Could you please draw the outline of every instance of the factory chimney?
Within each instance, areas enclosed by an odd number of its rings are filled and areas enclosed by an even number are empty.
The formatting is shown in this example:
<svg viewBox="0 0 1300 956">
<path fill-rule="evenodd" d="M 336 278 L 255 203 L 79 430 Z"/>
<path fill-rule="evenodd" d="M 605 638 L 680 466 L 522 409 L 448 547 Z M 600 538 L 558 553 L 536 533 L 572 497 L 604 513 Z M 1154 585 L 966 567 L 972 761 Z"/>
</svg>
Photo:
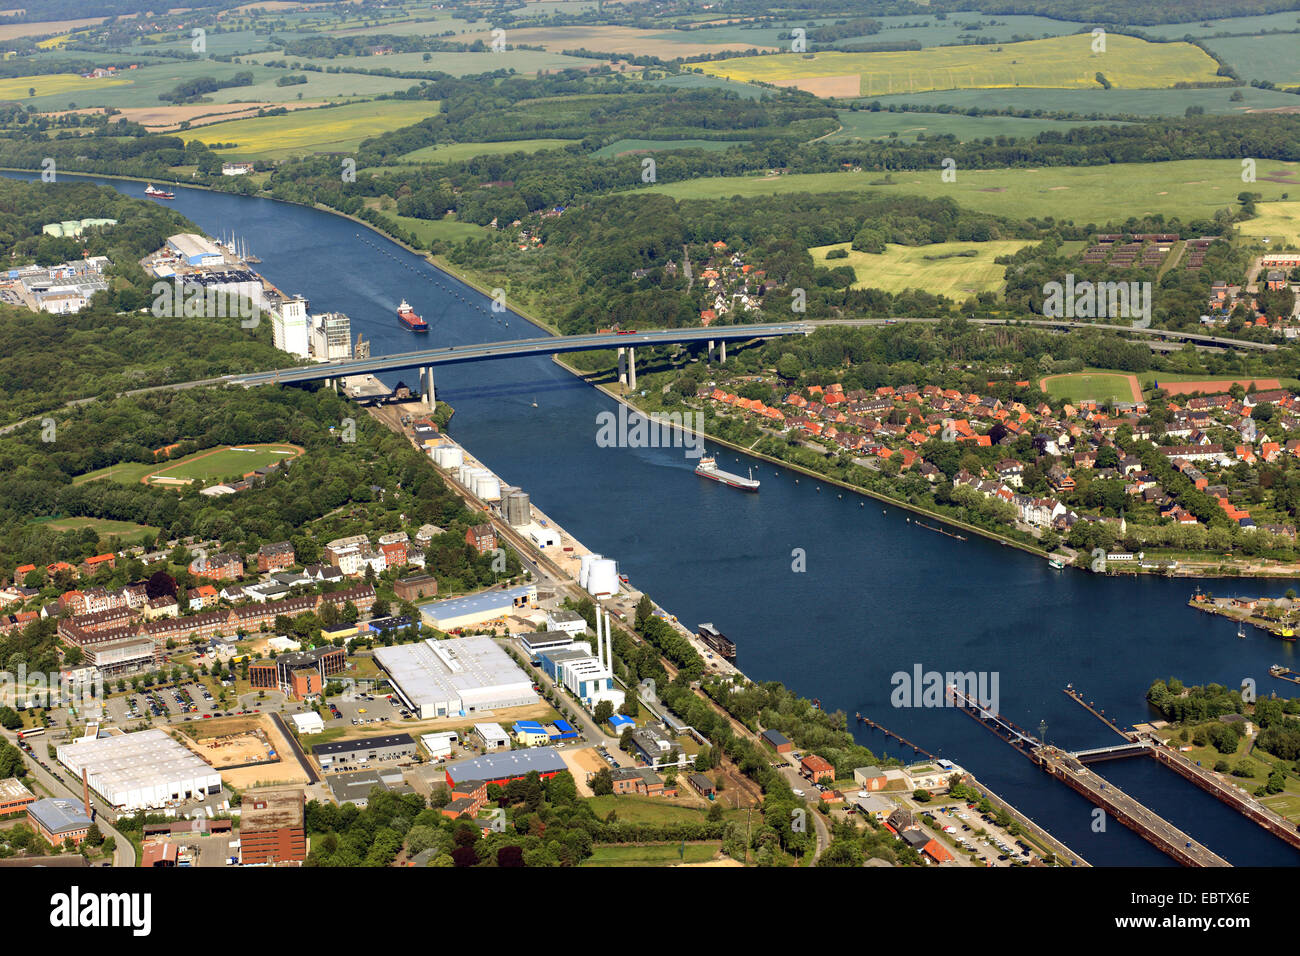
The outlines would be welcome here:
<svg viewBox="0 0 1300 956">
<path fill-rule="evenodd" d="M 88 779 L 88 775 L 87 768 L 83 766 L 82 771 L 83 795 L 83 802 L 85 815 L 93 821 L 94 817 L 89 800 Z"/>
</svg>

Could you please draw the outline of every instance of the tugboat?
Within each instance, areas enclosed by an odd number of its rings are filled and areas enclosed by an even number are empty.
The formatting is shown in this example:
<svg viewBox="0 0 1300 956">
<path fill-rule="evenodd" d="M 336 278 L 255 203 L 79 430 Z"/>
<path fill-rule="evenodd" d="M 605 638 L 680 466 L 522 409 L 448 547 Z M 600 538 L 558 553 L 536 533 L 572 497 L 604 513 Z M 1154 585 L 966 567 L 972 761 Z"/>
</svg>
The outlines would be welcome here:
<svg viewBox="0 0 1300 956">
<path fill-rule="evenodd" d="M 408 330 L 416 332 L 427 332 L 429 328 L 428 324 L 416 313 L 407 301 L 403 299 L 397 308 L 397 317 Z"/>
<path fill-rule="evenodd" d="M 718 469 L 715 458 L 706 456 L 701 459 L 695 470 L 696 474 L 745 491 L 757 492 L 760 486 L 760 482 L 752 478 L 752 467 L 748 478 L 732 474 Z"/>
<path fill-rule="evenodd" d="M 175 193 L 154 187 L 151 183 L 146 186 L 144 194 L 152 198 L 171 200 L 175 198 Z"/>
</svg>

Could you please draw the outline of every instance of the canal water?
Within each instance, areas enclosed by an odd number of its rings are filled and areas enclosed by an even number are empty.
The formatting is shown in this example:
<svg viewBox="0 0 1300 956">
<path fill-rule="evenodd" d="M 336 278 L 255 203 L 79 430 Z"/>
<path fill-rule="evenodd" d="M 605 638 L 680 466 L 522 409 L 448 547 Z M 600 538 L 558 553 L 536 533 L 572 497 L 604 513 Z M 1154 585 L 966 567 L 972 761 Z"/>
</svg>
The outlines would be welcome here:
<svg viewBox="0 0 1300 956">
<path fill-rule="evenodd" d="M 738 665 L 755 681 L 777 680 L 833 711 L 859 712 L 972 772 L 1094 865 L 1173 866 L 1169 859 L 1112 819 L 1097 833 L 1091 806 L 969 717 L 953 708 L 891 707 L 892 675 L 901 671 L 973 671 L 996 675 L 1001 711 L 1018 725 L 1070 750 L 1109 745 L 1120 738 L 1062 692 L 1070 682 L 1121 726 L 1153 718 L 1144 694 L 1153 679 L 1176 676 L 1188 683 L 1257 681 L 1260 693 L 1290 695 L 1294 686 L 1268 676 L 1272 662 L 1300 669 L 1293 646 L 1253 630 L 1240 641 L 1234 625 L 1186 607 L 1196 583 L 1184 580 L 1104 578 L 1072 570 L 1057 572 L 1017 550 L 978 538 L 961 541 L 918 526 L 905 512 L 710 445 L 721 467 L 761 478 L 761 492 L 749 495 L 697 477 L 682 448 L 622 449 L 597 447 L 597 416 L 618 406 L 544 358 L 533 357 L 439 367 L 437 395 L 457 408 L 450 433 L 504 479 L 527 490 L 535 502 L 591 549 L 618 560 L 622 573 L 690 627 L 709 620 L 739 644 Z M 293 205 L 177 187 L 174 206 L 213 236 L 235 233 L 263 260 L 258 270 L 285 292 L 306 295 L 313 311 L 345 311 L 378 355 L 424 347 L 534 337 L 540 330 L 517 315 L 492 313 L 491 300 L 374 233 L 340 217 Z M 1128 758 L 1095 768 L 1235 865 L 1296 865 L 1300 854 L 1153 761 Z M 1292 581 L 1200 582 L 1216 594 L 1283 594 Z M 431 324 L 430 334 L 418 337 L 400 327 L 393 311 L 403 297 Z M 860 729 L 857 738 L 878 753 L 909 759 L 895 740 Z M 144 184 L 86 177 L 142 198 Z"/>
</svg>

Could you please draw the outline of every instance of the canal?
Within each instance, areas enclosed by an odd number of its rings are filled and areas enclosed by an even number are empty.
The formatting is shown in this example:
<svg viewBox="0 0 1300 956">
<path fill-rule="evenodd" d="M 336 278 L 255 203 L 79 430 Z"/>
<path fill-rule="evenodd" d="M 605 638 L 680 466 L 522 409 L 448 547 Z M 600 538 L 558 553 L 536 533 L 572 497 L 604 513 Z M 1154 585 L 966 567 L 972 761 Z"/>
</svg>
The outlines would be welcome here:
<svg viewBox="0 0 1300 956">
<path fill-rule="evenodd" d="M 761 478 L 762 491 L 750 495 L 696 477 L 682 449 L 598 448 L 596 415 L 617 405 L 544 358 L 519 358 L 438 369 L 438 397 L 457 409 L 449 432 L 497 473 L 530 493 L 534 501 L 587 546 L 619 561 L 620 571 L 690 627 L 709 620 L 739 644 L 738 664 L 753 680 L 777 680 L 828 708 L 862 713 L 935 753 L 965 767 L 1095 865 L 1165 866 L 1172 862 L 1115 821 L 1094 832 L 1092 807 L 968 717 L 951 708 L 893 708 L 891 676 L 900 671 L 975 671 L 997 676 L 1001 710 L 1016 723 L 1069 750 L 1106 745 L 1119 738 L 1061 691 L 1071 682 L 1121 725 L 1153 719 L 1143 695 L 1154 678 L 1177 676 L 1188 684 L 1256 680 L 1260 693 L 1290 695 L 1292 686 L 1267 675 L 1272 662 L 1300 669 L 1293 646 L 1252 630 L 1240 641 L 1234 625 L 1187 608 L 1194 581 L 1104 578 L 1076 571 L 1052 571 L 1040 560 L 975 536 L 963 542 L 915 525 L 904 512 L 713 446 L 722 467 Z M 236 234 L 263 260 L 258 270 L 285 292 L 306 295 L 313 311 L 345 311 L 377 355 L 422 347 L 530 337 L 538 330 L 518 315 L 493 313 L 489 299 L 373 232 L 341 217 L 294 205 L 177 187 L 174 206 L 213 236 Z M 1099 764 L 1097 770 L 1236 865 L 1296 865 L 1300 854 L 1153 761 L 1134 759 Z M 1216 593 L 1284 593 L 1291 581 L 1203 582 Z M 403 297 L 431 324 L 422 338 L 400 328 L 394 310 Z M 907 758 L 897 743 L 877 733 L 858 731 L 859 740 L 880 754 Z M 87 177 L 141 198 L 145 184 Z"/>
</svg>

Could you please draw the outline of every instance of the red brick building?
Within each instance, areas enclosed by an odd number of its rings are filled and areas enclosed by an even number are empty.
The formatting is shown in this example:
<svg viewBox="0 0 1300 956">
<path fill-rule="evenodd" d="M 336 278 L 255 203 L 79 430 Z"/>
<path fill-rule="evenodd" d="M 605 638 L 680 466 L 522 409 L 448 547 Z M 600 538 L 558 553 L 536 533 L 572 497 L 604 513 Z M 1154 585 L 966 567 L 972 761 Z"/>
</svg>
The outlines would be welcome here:
<svg viewBox="0 0 1300 956">
<path fill-rule="evenodd" d="M 814 784 L 824 780 L 833 780 L 835 775 L 834 767 L 823 758 L 815 754 L 809 754 L 801 760 L 801 770 Z"/>
<path fill-rule="evenodd" d="M 221 554 L 219 555 L 196 558 L 189 566 L 190 572 L 198 577 L 211 580 L 226 581 L 234 581 L 242 578 L 245 572 L 244 563 L 241 557 L 235 554 Z"/>
<path fill-rule="evenodd" d="M 300 864 L 305 860 L 307 852 L 305 825 L 305 797 L 302 789 L 284 788 L 251 791 L 244 796 L 239 830 L 241 861 L 244 865 Z"/>
<path fill-rule="evenodd" d="M 27 806 L 35 801 L 35 796 L 22 782 L 15 778 L 0 780 L 0 817 L 3 817 L 23 812 Z"/>
<path fill-rule="evenodd" d="M 287 569 L 293 565 L 296 559 L 293 547 L 289 541 L 283 541 L 272 544 L 263 545 L 257 552 L 257 566 L 259 572 L 267 572 Z"/>
<path fill-rule="evenodd" d="M 466 534 L 466 542 L 477 549 L 481 555 L 495 550 L 497 546 L 497 540 L 494 528 L 489 522 L 469 528 Z"/>
</svg>

